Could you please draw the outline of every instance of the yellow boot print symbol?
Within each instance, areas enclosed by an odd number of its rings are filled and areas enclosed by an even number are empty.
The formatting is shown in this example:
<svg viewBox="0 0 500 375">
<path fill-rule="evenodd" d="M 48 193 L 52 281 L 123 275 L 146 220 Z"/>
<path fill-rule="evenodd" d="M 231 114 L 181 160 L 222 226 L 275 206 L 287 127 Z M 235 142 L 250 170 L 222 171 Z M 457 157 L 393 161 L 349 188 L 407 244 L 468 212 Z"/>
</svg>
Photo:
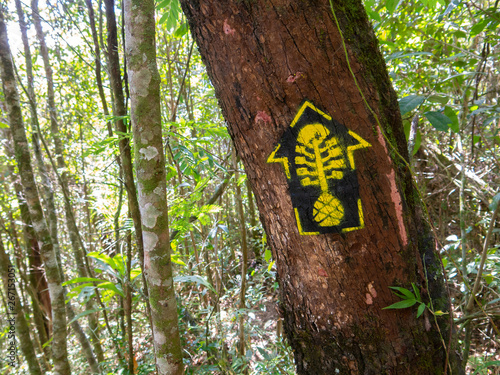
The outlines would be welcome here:
<svg viewBox="0 0 500 375">
<path fill-rule="evenodd" d="M 302 185 L 303 186 L 319 185 L 322 193 L 314 204 L 313 215 L 314 219 L 320 226 L 325 227 L 335 226 L 339 225 L 344 216 L 344 209 L 340 200 L 335 197 L 329 192 L 327 179 L 341 179 L 344 175 L 343 171 L 346 167 L 345 157 L 337 137 L 330 137 L 330 131 L 324 126 L 318 123 L 307 125 L 301 129 L 297 138 L 296 154 L 301 156 L 295 156 L 296 171 Z"/>
<path fill-rule="evenodd" d="M 284 168 L 287 179 L 298 228 L 300 234 L 307 235 L 336 232 L 347 232 L 363 228 L 364 224 L 359 188 L 354 162 L 353 151 L 372 146 L 368 142 L 328 115 L 315 107 L 311 102 L 304 101 L 294 119 L 267 160 L 268 163 L 281 163 Z"/>
</svg>

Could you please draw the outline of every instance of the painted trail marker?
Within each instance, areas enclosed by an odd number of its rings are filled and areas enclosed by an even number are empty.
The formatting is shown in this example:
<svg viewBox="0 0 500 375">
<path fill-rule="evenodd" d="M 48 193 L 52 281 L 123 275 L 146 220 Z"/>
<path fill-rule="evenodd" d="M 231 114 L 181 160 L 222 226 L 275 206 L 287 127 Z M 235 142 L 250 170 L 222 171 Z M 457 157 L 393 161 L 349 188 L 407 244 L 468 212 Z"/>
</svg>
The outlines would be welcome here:
<svg viewBox="0 0 500 375">
<path fill-rule="evenodd" d="M 359 195 L 359 186 L 355 166 L 353 154 L 355 150 L 370 147 L 372 145 L 327 114 L 318 109 L 310 101 L 304 101 L 294 119 L 267 160 L 268 163 L 282 163 L 287 179 L 300 235 L 347 232 L 364 228 L 362 207 Z"/>
</svg>

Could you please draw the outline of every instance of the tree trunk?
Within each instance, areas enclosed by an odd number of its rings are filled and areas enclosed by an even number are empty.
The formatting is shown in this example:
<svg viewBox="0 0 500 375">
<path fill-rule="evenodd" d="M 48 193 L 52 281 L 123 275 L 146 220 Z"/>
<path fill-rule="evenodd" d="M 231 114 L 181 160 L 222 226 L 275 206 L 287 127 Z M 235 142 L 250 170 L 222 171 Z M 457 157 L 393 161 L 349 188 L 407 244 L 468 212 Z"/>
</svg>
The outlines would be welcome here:
<svg viewBox="0 0 500 375">
<path fill-rule="evenodd" d="M 141 226 L 141 216 L 134 177 L 130 144 L 129 138 L 124 136 L 129 130 L 126 125 L 123 116 L 127 115 L 120 71 L 120 67 L 118 49 L 117 30 L 114 7 L 114 0 L 105 0 L 107 25 L 108 29 L 108 57 L 110 68 L 110 80 L 114 97 L 114 115 L 118 117 L 115 122 L 116 129 L 119 139 L 120 159 L 124 177 L 127 194 L 129 211 L 131 215 L 135 230 L 136 242 L 141 268 L 144 271 L 144 247 L 143 230 Z M 143 271 L 142 276 L 144 284 L 144 293 L 147 299 L 149 294 L 145 275 Z M 151 315 L 149 302 L 146 299 L 146 307 L 148 316 Z"/>
<path fill-rule="evenodd" d="M 30 295 L 32 299 L 33 313 L 34 321 L 37 328 L 39 339 L 41 345 L 45 344 L 49 339 L 51 328 L 51 307 L 50 296 L 48 292 L 48 286 L 42 266 L 42 260 L 39 247 L 33 227 L 26 200 L 22 191 L 22 187 L 18 177 L 15 173 L 15 169 L 13 165 L 9 165 L 8 168 L 11 179 L 11 182 L 14 187 L 19 208 L 21 220 L 23 224 L 23 234 L 29 266 L 29 280 L 33 293 Z M 5 153 L 9 159 L 14 159 L 14 154 L 10 140 L 10 129 L 3 129 L 0 133 L 6 141 L 4 144 Z M 42 363 L 44 366 L 50 357 L 50 348 L 46 345 L 43 349 L 45 357 Z"/>
<path fill-rule="evenodd" d="M 61 278 L 51 236 L 44 217 L 33 174 L 30 155 L 15 81 L 14 72 L 3 14 L 0 8 L 0 62 L 5 100 L 7 105 L 14 146 L 15 155 L 23 188 L 43 260 L 51 298 L 53 323 L 53 337 L 52 348 L 54 364 L 54 371 L 56 375 L 70 374 L 70 368 L 67 356 L 67 337 L 64 293 L 61 284 Z"/>
<path fill-rule="evenodd" d="M 35 375 L 42 374 L 41 368 L 37 359 L 33 343 L 30 336 L 28 323 L 26 320 L 25 316 L 18 293 L 17 294 L 15 269 L 11 263 L 9 258 L 5 251 L 2 239 L 0 238 L 0 270 L 8 304 L 7 319 L 15 319 L 15 328 L 16 326 L 15 336 L 19 337 L 21 346 L 21 350 L 27 361 L 30 374 Z"/>
<path fill-rule="evenodd" d="M 241 246 L 241 279 L 239 309 L 243 311 L 246 307 L 246 286 L 247 282 L 246 277 L 248 262 L 248 254 L 246 230 L 245 219 L 245 215 L 243 210 L 243 206 L 241 189 L 239 185 L 239 180 L 238 161 L 236 156 L 236 152 L 233 148 L 232 155 L 232 161 L 235 177 L 234 181 L 235 185 L 235 194 L 237 213 L 238 217 Z M 240 356 L 245 356 L 245 335 L 244 322 L 245 318 L 243 313 L 240 313 L 239 320 L 239 338 L 238 351 Z M 245 375 L 249 371 L 245 369 Z"/>
<path fill-rule="evenodd" d="M 139 203 L 144 241 L 144 268 L 149 294 L 156 363 L 158 374 L 181 375 L 183 371 L 182 353 L 178 325 L 177 308 L 173 284 L 168 222 L 168 211 L 166 193 L 165 157 L 163 151 L 159 87 L 160 79 L 156 64 L 154 0 L 124 0 L 126 40 L 126 50 L 131 98 L 131 118 L 135 149 L 135 163 L 137 174 Z"/>
<path fill-rule="evenodd" d="M 396 96 L 391 86 L 384 62 L 361 2 L 340 0 L 331 5 L 327 0 L 296 1 L 282 0 L 227 1 L 223 0 L 207 2 L 180 0 L 214 86 L 232 137 L 250 180 L 276 264 L 285 330 L 294 351 L 298 374 L 440 374 L 458 366 L 450 338 L 450 316 L 438 318 L 439 328 L 428 311 L 417 320 L 416 309 L 381 310 L 399 300 L 391 291 L 390 286 L 410 288 L 413 281 L 418 287 L 425 303 L 431 298 L 435 310 L 449 310 L 439 262 L 434 251 L 434 241 L 427 225 L 422 218 L 421 207 L 407 164 L 407 150 Z"/>
</svg>

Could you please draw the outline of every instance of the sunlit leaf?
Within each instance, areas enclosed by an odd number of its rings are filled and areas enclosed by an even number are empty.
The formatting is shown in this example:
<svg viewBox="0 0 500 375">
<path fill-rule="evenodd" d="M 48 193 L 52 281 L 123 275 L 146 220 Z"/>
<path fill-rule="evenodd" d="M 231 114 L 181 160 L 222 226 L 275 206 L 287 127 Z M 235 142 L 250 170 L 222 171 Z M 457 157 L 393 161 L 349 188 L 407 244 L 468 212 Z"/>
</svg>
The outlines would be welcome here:
<svg viewBox="0 0 500 375">
<path fill-rule="evenodd" d="M 386 8 L 389 14 L 393 14 L 394 12 L 397 8 L 399 4 L 400 0 L 386 0 Z"/>
<path fill-rule="evenodd" d="M 418 302 L 414 299 L 407 299 L 395 303 L 382 309 L 404 309 L 412 306 L 416 304 Z"/>
<path fill-rule="evenodd" d="M 264 257 L 266 262 L 269 262 L 272 256 L 272 254 L 270 250 L 268 249 L 266 249 L 264 253 Z"/>
<path fill-rule="evenodd" d="M 412 292 L 405 288 L 399 287 L 392 287 L 392 286 L 388 288 L 390 288 L 399 292 L 405 296 L 402 298 L 409 299 L 416 299 L 415 295 Z"/>
<path fill-rule="evenodd" d="M 120 296 L 125 297 L 125 296 L 118 284 L 115 284 L 111 282 L 107 281 L 97 285 L 98 288 L 100 288 L 108 290 L 120 295 Z"/>
</svg>

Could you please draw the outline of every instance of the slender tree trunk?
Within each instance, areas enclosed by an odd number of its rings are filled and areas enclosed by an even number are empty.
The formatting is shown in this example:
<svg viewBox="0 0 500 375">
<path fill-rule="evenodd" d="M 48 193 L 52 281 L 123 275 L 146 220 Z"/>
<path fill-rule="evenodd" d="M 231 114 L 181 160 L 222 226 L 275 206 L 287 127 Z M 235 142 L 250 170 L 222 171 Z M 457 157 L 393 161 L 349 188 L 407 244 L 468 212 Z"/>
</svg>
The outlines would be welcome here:
<svg viewBox="0 0 500 375">
<path fill-rule="evenodd" d="M 24 14 L 20 0 L 15 0 L 16 7 L 25 55 L 27 82 L 27 92 L 30 104 L 32 143 L 34 152 L 42 184 L 43 195 L 45 201 L 49 227 L 52 238 L 57 238 L 57 218 L 52 185 L 43 158 L 41 151 L 38 118 L 37 114 L 36 99 L 34 88 L 34 77 L 32 65 L 32 59 L 27 34 L 27 26 L 24 19 Z M 31 224 L 31 220 L 28 209 L 20 192 L 18 184 L 14 184 L 20 205 L 21 216 L 25 224 L 24 231 L 27 244 L 31 244 L 30 248 L 32 252 L 28 255 L 31 270 L 30 275 L 30 281 L 33 287 L 37 292 L 37 296 L 44 307 L 50 323 L 51 318 L 50 311 L 50 298 L 48 294 L 47 283 L 41 267 L 42 263 L 38 246 Z M 49 337 L 48 323 L 43 325 L 47 326 L 42 330 L 40 317 L 36 314 L 35 321 L 42 345 L 48 341 Z M 54 243 L 56 257 L 60 260 L 60 253 L 58 244 Z M 44 348 L 44 352 L 50 359 L 50 352 L 47 346 Z"/>
<path fill-rule="evenodd" d="M 60 136 L 53 84 L 53 72 L 50 63 L 48 49 L 46 45 L 45 38 L 41 23 L 41 19 L 38 8 L 38 0 L 32 0 L 31 4 L 32 8 L 33 18 L 38 41 L 40 45 L 40 51 L 44 65 L 47 84 L 47 98 L 50 117 L 50 128 L 55 150 L 55 157 L 57 164 L 57 168 L 60 172 L 54 171 L 60 174 L 60 182 L 63 193 L 63 198 L 66 223 L 78 271 L 80 277 L 87 277 L 84 258 L 84 248 L 80 241 L 76 220 L 71 203 L 71 194 L 69 188 L 69 178 L 67 170 L 67 165 L 64 156 L 64 148 Z"/>
<path fill-rule="evenodd" d="M 129 138 L 123 136 L 128 130 L 122 117 L 127 114 L 120 71 L 120 66 L 118 50 L 117 30 L 114 6 L 114 0 L 104 0 L 106 8 L 106 15 L 108 31 L 107 42 L 108 40 L 108 57 L 110 68 L 110 78 L 114 100 L 114 115 L 119 117 L 115 122 L 117 134 L 120 139 L 119 143 L 120 155 L 128 201 L 128 205 L 132 218 L 134 226 L 136 238 L 136 242 L 141 268 L 144 272 L 144 248 L 143 229 L 141 225 L 141 216 L 134 177 L 130 145 Z M 144 293 L 148 299 L 149 292 L 145 274 L 143 271 L 142 276 L 144 284 Z M 150 311 L 151 307 L 147 298 L 146 305 L 148 316 L 151 315 Z"/>
<path fill-rule="evenodd" d="M 236 156 L 236 152 L 233 147 L 232 155 L 233 163 L 233 167 L 235 175 L 235 188 L 236 196 L 235 194 L 239 225 L 242 257 L 241 258 L 241 279 L 239 309 L 245 309 L 246 305 L 245 299 L 246 289 L 246 277 L 248 258 L 247 239 L 246 232 L 245 217 L 243 209 L 242 195 L 240 186 L 238 184 L 239 179 L 238 164 Z M 245 345 L 244 322 L 244 314 L 241 312 L 239 319 L 239 354 L 243 357 L 245 354 Z"/>
<path fill-rule="evenodd" d="M 45 344 L 49 339 L 51 327 L 51 305 L 47 282 L 42 269 L 42 261 L 39 247 L 33 227 L 27 204 L 22 191 L 22 187 L 19 180 L 14 171 L 14 166 L 8 166 L 11 178 L 12 185 L 14 186 L 23 225 L 23 234 L 29 266 L 29 282 L 33 292 L 32 296 L 33 314 L 35 323 L 41 345 Z M 14 159 L 14 154 L 11 143 L 7 141 L 11 138 L 9 129 L 4 129 L 1 133 L 6 142 L 4 144 L 5 153 L 9 158 Z M 48 346 L 44 346 L 43 351 L 46 358 L 43 364 L 47 363 L 46 360 L 50 358 L 50 350 Z M 43 312 L 41 307 L 43 305 Z"/>
<path fill-rule="evenodd" d="M 5 251 L 2 239 L 0 237 L 0 270 L 5 291 L 8 305 L 7 315 L 8 319 L 15 319 L 15 325 L 16 329 L 15 336 L 19 337 L 21 350 L 28 364 L 28 367 L 31 375 L 37 375 L 42 373 L 36 354 L 33 343 L 30 336 L 28 323 L 26 320 L 19 296 L 17 292 L 15 269 L 11 263 L 9 258 Z"/>
<path fill-rule="evenodd" d="M 160 78 L 156 64 L 154 0 L 124 0 L 126 40 L 126 51 L 131 97 L 131 117 L 135 148 L 135 159 L 138 183 L 139 205 L 141 213 L 145 255 L 144 260 L 144 271 L 148 284 L 156 361 L 158 374 L 167 374 L 172 375 L 183 374 L 182 353 L 179 334 L 177 308 L 173 284 L 166 193 L 165 157 L 163 152 L 159 88 Z"/>
<path fill-rule="evenodd" d="M 252 247 L 255 257 L 256 261 L 260 263 L 262 260 L 262 255 L 261 255 L 258 243 L 258 234 L 256 228 L 257 222 L 255 209 L 253 197 L 253 194 L 250 183 L 248 179 L 246 179 L 246 188 L 248 200 L 248 207 L 249 219 L 251 228 L 250 232 L 252 241 Z"/>
<path fill-rule="evenodd" d="M 109 111 L 104 91 L 102 82 L 101 67 L 101 58 L 100 49 L 96 27 L 95 20 L 95 16 L 94 11 L 91 0 L 85 0 L 89 14 L 89 21 L 91 29 L 92 37 L 94 45 L 95 65 L 96 82 L 97 84 L 99 95 L 103 109 L 104 115 L 107 116 L 109 115 Z M 108 137 L 113 135 L 111 124 L 108 120 L 107 124 L 108 132 Z"/>
<path fill-rule="evenodd" d="M 452 319 L 447 315 L 436 319 L 426 312 L 424 317 L 416 319 L 416 309 L 381 310 L 399 300 L 391 291 L 390 286 L 411 288 L 411 282 L 418 286 L 425 302 L 431 298 L 434 310 L 449 311 L 448 301 L 432 235 L 424 220 L 418 195 L 414 190 L 408 163 L 407 148 L 396 98 L 361 0 L 312 1 L 268 0 L 243 1 L 215 0 L 210 2 L 180 0 L 214 86 L 232 137 L 255 194 L 260 214 L 277 267 L 284 327 L 294 352 L 298 374 L 441 374 L 452 368 L 454 373 L 459 371 L 450 334 Z"/>
<path fill-rule="evenodd" d="M 43 199 L 45 200 L 47 215 L 51 216 L 48 221 L 49 227 L 53 238 L 57 237 L 57 228 L 53 228 L 53 223 L 57 223 L 57 219 L 52 185 L 43 158 L 41 151 L 40 142 L 39 125 L 37 111 L 37 105 L 34 87 L 34 77 L 32 63 L 32 57 L 27 34 L 27 26 L 24 19 L 24 14 L 20 0 L 15 0 L 16 8 L 18 16 L 25 56 L 27 83 L 27 93 L 30 104 L 32 143 L 43 188 Z M 56 254 L 60 251 L 56 247 Z"/>
<path fill-rule="evenodd" d="M 133 336 L 132 306 L 132 284 L 131 275 L 132 253 L 132 236 L 130 231 L 127 235 L 126 243 L 127 249 L 127 261 L 126 266 L 127 271 L 126 290 L 125 309 L 127 328 L 127 333 L 128 355 L 129 353 L 128 362 L 128 368 L 130 374 L 134 374 L 134 359 Z"/>
<path fill-rule="evenodd" d="M 25 196 L 39 244 L 43 260 L 51 298 L 53 323 L 53 337 L 52 348 L 54 364 L 54 374 L 59 375 L 70 375 L 70 368 L 67 356 L 67 340 L 66 319 L 64 295 L 58 264 L 51 236 L 44 217 L 33 174 L 30 155 L 15 81 L 13 65 L 11 59 L 10 48 L 8 43 L 6 27 L 4 21 L 3 11 L 0 9 L 0 59 L 4 92 L 9 115 L 9 123 L 11 128 L 14 145 L 15 155 Z"/>
<path fill-rule="evenodd" d="M 46 45 L 45 38 L 41 23 L 41 19 L 38 8 L 38 0 L 32 0 L 31 4 L 34 23 L 44 65 L 47 84 L 47 98 L 50 117 L 50 128 L 52 137 L 54 142 L 57 166 L 58 171 L 54 169 L 54 171 L 58 176 L 63 194 L 63 198 L 66 223 L 72 248 L 76 263 L 78 273 L 80 277 L 89 277 L 85 262 L 85 248 L 77 226 L 76 218 L 71 203 L 71 193 L 69 187 L 69 179 L 66 162 L 64 158 L 64 148 L 60 136 L 53 84 L 53 74 L 50 62 L 48 49 Z M 79 321 L 74 321 L 71 326 L 75 329 L 78 339 L 91 368 L 94 373 L 99 372 L 97 361 L 94 355 L 87 338 L 80 326 Z M 99 339 L 95 339 L 91 342 L 97 347 L 96 351 L 102 353 L 102 347 L 101 349 Z M 96 320 L 94 315 L 88 317 L 91 326 L 96 326 Z M 74 314 L 71 305 L 67 304 L 68 314 Z M 51 219 L 51 227 L 56 227 L 57 221 Z M 37 111 L 33 102 L 32 111 Z M 53 239 L 57 229 L 53 229 Z M 64 273 L 61 267 L 62 278 Z"/>
</svg>

